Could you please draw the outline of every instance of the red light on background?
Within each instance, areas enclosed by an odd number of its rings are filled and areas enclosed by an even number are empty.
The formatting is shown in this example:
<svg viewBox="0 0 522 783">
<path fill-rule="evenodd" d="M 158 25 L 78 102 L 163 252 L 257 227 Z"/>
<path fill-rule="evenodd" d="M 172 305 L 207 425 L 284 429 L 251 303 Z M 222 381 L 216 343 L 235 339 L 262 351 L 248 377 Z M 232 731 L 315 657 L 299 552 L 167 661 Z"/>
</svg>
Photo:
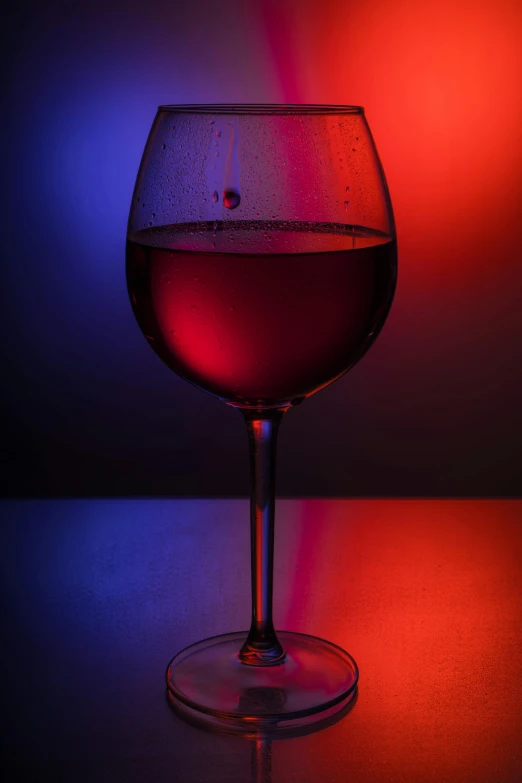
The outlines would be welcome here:
<svg viewBox="0 0 522 783">
<path fill-rule="evenodd" d="M 406 254 L 417 253 L 416 264 L 421 261 L 432 282 L 448 271 L 454 281 L 468 275 L 486 245 L 498 247 L 499 234 L 514 228 L 519 215 L 522 152 L 519 142 L 519 129 L 522 118 L 521 56 L 522 6 L 519 2 L 421 3 L 415 0 L 346 3 L 335 0 L 292 2 L 281 5 L 267 0 L 261 1 L 270 51 L 274 54 L 284 100 L 364 104 L 387 174 L 396 213 L 400 242 Z M 508 253 L 502 263 L 510 264 L 514 254 Z"/>
</svg>

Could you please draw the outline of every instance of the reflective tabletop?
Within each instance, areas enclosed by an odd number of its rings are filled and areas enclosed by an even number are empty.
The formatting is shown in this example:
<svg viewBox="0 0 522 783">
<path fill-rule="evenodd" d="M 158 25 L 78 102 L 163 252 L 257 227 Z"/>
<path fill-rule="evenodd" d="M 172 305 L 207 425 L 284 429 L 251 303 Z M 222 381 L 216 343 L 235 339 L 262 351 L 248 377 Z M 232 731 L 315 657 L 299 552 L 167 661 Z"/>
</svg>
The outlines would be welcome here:
<svg viewBox="0 0 522 783">
<path fill-rule="evenodd" d="M 275 575 L 275 627 L 321 636 L 345 648 L 357 661 L 361 675 L 356 699 L 342 719 L 305 736 L 241 737 L 212 733 L 181 719 L 167 701 L 164 675 L 167 662 L 183 647 L 211 635 L 248 629 L 250 605 L 248 500 L 60 500 L 3 502 L 1 532 L 3 717 L 4 752 L 9 780 L 49 780 L 73 783 L 137 782 L 316 783 L 441 783 L 514 783 L 522 779 L 522 500 L 277 500 Z"/>
</svg>

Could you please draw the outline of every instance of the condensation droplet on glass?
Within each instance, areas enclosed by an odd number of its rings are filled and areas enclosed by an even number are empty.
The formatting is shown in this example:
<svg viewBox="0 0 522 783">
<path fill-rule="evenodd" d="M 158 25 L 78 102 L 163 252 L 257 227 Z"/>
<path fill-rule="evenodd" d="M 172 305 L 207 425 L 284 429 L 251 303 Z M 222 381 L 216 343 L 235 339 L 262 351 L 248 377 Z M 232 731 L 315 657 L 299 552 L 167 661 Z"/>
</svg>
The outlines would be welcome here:
<svg viewBox="0 0 522 783">
<path fill-rule="evenodd" d="M 221 130 L 216 130 L 215 133 L 216 137 L 220 138 L 221 136 Z"/>
<path fill-rule="evenodd" d="M 345 192 L 349 192 L 350 190 L 350 186 L 347 185 L 345 190 L 347 191 Z"/>
<path fill-rule="evenodd" d="M 154 211 L 152 214 L 152 215 L 153 220 L 156 216 L 156 214 Z"/>
<path fill-rule="evenodd" d="M 349 206 L 351 201 L 347 200 L 345 201 L 344 202 L 344 206 L 346 211 L 348 211 Z"/>
<path fill-rule="evenodd" d="M 227 189 L 223 191 L 223 202 L 226 208 L 231 209 L 237 208 L 240 203 L 241 198 L 240 193 L 236 190 L 231 189 Z"/>
<path fill-rule="evenodd" d="M 152 227 L 153 223 L 152 225 L 152 221 L 148 221 L 150 222 L 148 223 L 149 227 Z"/>
<path fill-rule="evenodd" d="M 164 150 L 166 149 L 166 144 L 162 144 L 162 145 L 161 149 Z"/>
<path fill-rule="evenodd" d="M 215 249 L 216 245 L 215 241 L 212 241 L 212 248 Z"/>
<path fill-rule="evenodd" d="M 215 203 L 217 203 L 219 199 L 219 196 L 217 191 L 215 189 L 214 192 L 212 194 L 212 201 Z"/>
</svg>

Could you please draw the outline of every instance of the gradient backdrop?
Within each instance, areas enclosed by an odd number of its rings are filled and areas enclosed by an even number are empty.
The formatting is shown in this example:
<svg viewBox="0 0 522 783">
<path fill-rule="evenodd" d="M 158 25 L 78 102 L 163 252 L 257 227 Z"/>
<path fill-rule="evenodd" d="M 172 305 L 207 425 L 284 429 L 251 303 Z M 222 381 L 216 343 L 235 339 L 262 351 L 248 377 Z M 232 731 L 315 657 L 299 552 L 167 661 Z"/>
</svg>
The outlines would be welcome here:
<svg viewBox="0 0 522 783">
<path fill-rule="evenodd" d="M 91 495 L 132 494 L 237 495 L 248 491 L 247 438 L 239 414 L 176 378 L 150 350 L 135 323 L 127 299 L 124 274 L 124 239 L 130 198 L 144 143 L 158 104 L 168 102 L 322 102 L 364 104 L 388 178 L 397 221 L 400 269 L 395 305 L 377 344 L 351 373 L 289 414 L 281 429 L 278 490 L 285 495 L 518 495 L 522 487 L 522 273 L 520 241 L 522 214 L 522 4 L 517 0 L 423 0 L 269 0 L 81 2 L 14 2 L 3 32 L 3 257 L 2 294 L 4 391 L 5 493 L 13 495 Z"/>
</svg>

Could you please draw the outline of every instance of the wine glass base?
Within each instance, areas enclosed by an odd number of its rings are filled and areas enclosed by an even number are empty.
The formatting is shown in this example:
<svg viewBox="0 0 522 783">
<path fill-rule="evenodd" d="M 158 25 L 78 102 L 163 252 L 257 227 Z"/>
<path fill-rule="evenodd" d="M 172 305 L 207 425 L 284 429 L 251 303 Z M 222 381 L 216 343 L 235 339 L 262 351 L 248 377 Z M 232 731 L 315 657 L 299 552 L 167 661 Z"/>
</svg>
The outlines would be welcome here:
<svg viewBox="0 0 522 783">
<path fill-rule="evenodd" d="M 210 732 L 241 737 L 247 739 L 269 738 L 274 739 L 283 739 L 300 737 L 323 730 L 344 719 L 352 710 L 357 702 L 358 690 L 356 686 L 346 698 L 332 707 L 323 711 L 292 720 L 284 720 L 280 721 L 272 719 L 240 720 L 214 716 L 191 708 L 179 700 L 167 689 L 167 702 L 178 718 L 199 729 Z"/>
<path fill-rule="evenodd" d="M 224 726 L 270 727 L 307 725 L 345 708 L 357 685 L 358 675 L 357 665 L 351 656 L 339 647 L 327 641 L 308 635 L 290 632 L 278 632 L 278 637 L 286 653 L 284 661 L 279 664 L 265 667 L 243 664 L 239 659 L 239 651 L 246 638 L 246 632 L 237 632 L 206 639 L 184 649 L 173 658 L 167 669 L 166 678 L 171 699 L 197 712 L 211 717 L 213 723 L 222 721 Z"/>
</svg>

